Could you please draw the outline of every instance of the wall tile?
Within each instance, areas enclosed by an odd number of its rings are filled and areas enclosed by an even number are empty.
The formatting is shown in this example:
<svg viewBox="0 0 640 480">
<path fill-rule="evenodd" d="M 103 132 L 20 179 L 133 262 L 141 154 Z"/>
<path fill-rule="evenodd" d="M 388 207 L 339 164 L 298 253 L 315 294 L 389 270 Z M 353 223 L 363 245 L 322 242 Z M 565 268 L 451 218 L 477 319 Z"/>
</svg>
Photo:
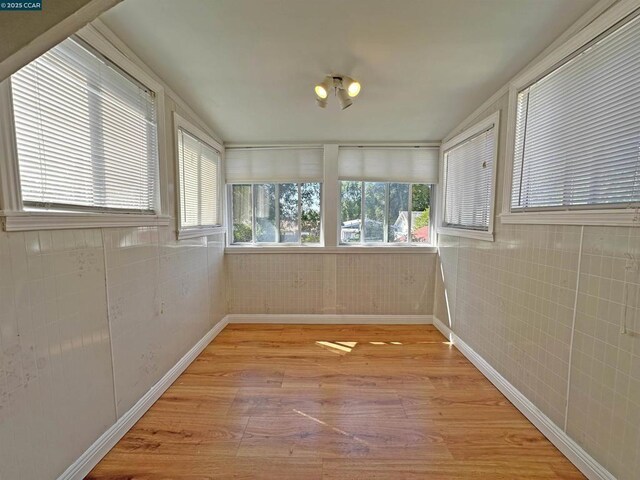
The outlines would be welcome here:
<svg viewBox="0 0 640 480">
<path fill-rule="evenodd" d="M 433 310 L 433 292 L 436 256 L 432 254 L 249 254 L 226 256 L 229 313 L 264 314 L 290 313 L 311 314 L 331 313 L 348 314 L 431 314 Z"/>
</svg>

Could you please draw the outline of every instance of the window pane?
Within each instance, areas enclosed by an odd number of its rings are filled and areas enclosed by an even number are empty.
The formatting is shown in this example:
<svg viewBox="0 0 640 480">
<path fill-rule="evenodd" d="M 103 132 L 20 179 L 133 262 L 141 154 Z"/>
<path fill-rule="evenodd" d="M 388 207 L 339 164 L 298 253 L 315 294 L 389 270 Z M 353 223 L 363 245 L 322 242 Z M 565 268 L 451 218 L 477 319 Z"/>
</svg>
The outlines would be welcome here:
<svg viewBox="0 0 640 480">
<path fill-rule="evenodd" d="M 389 205 L 388 228 L 388 243 L 403 243 L 408 241 L 409 220 L 408 215 L 409 210 L 408 206 L 409 200 L 409 184 L 399 183 L 391 183 L 389 186 Z"/>
<path fill-rule="evenodd" d="M 412 184 L 412 216 L 411 241 L 415 243 L 430 243 L 430 209 L 431 185 L 423 184 Z"/>
<path fill-rule="evenodd" d="M 341 216 L 341 228 L 340 237 L 341 243 L 356 243 L 360 242 L 361 232 L 361 190 L 362 182 L 346 181 L 341 181 L 341 200 L 340 204 Z"/>
<path fill-rule="evenodd" d="M 320 183 L 303 183 L 301 186 L 302 206 L 301 217 L 301 239 L 302 243 L 320 243 L 320 231 L 321 219 L 320 215 L 321 193 L 320 195 L 321 187 Z"/>
<path fill-rule="evenodd" d="M 384 234 L 385 212 L 386 208 L 385 201 L 385 183 L 377 182 L 365 182 L 364 192 L 365 196 L 365 212 L 364 236 L 365 242 L 384 242 Z"/>
<path fill-rule="evenodd" d="M 279 186 L 280 192 L 279 198 L 280 232 L 280 243 L 299 243 L 298 208 L 298 184 L 294 183 L 286 183 Z"/>
<path fill-rule="evenodd" d="M 233 185 L 232 190 L 233 220 L 233 243 L 247 243 L 252 241 L 252 185 Z"/>
<path fill-rule="evenodd" d="M 256 242 L 277 242 L 276 219 L 276 184 L 259 184 L 254 186 L 255 192 L 255 238 Z"/>
</svg>

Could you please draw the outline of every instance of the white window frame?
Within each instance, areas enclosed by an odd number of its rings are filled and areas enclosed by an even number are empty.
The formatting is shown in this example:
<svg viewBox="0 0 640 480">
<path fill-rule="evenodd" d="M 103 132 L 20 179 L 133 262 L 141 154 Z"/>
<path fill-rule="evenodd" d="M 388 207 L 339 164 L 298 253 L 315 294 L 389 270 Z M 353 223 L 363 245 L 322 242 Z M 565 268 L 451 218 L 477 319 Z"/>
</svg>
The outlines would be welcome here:
<svg viewBox="0 0 640 480">
<path fill-rule="evenodd" d="M 176 211 L 177 233 L 178 239 L 192 238 L 225 232 L 224 220 L 225 216 L 224 193 L 224 156 L 225 150 L 223 145 L 203 130 L 176 112 L 173 113 L 174 130 L 175 160 Z M 182 227 L 182 188 L 180 172 L 179 132 L 181 129 L 218 152 L 220 159 L 218 167 L 217 183 L 218 181 L 217 198 L 218 207 L 217 210 L 217 219 L 218 223 L 215 225 L 202 225 L 194 227 Z"/>
<path fill-rule="evenodd" d="M 512 212 L 511 207 L 516 121 L 517 99 L 518 93 L 550 72 L 561 66 L 578 50 L 636 11 L 639 7 L 636 0 L 624 0 L 613 6 L 576 34 L 537 63 L 520 74 L 510 83 L 509 90 L 508 119 L 507 126 L 503 194 L 500 221 L 504 224 L 541 224 L 619 226 L 637 225 L 638 212 L 632 208 L 609 208 L 605 206 L 588 209 L 581 209 L 528 212 Z"/>
<path fill-rule="evenodd" d="M 153 214 L 74 211 L 25 210 L 22 201 L 14 123 L 10 78 L 0 82 L 0 151 L 5 161 L 0 162 L 0 217 L 5 231 L 24 231 L 82 228 L 153 226 L 169 226 L 171 217 L 167 213 L 169 202 L 167 187 L 167 161 L 165 115 L 165 96 L 163 86 L 114 46 L 90 24 L 75 34 L 98 52 L 103 55 L 129 75 L 152 90 L 155 94 L 157 111 L 158 173 L 155 183 L 155 202 Z"/>
<path fill-rule="evenodd" d="M 497 180 L 500 124 L 500 111 L 497 111 L 444 143 L 441 148 L 441 174 L 442 194 L 440 203 L 441 207 L 438 211 L 438 234 L 470 238 L 486 241 L 494 241 L 494 233 L 496 194 L 496 184 Z M 473 229 L 460 227 L 447 227 L 444 223 L 445 219 L 444 214 L 446 206 L 447 176 L 446 159 L 445 154 L 452 149 L 478 135 L 486 131 L 493 127 L 494 144 L 492 177 L 489 220 L 487 231 Z"/>
</svg>

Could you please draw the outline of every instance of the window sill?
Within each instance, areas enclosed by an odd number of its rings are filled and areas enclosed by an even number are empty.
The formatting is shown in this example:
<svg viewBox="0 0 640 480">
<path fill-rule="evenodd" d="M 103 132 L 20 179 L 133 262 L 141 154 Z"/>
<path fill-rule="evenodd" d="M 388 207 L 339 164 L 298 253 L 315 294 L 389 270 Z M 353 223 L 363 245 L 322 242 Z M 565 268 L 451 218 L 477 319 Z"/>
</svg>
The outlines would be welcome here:
<svg viewBox="0 0 640 480">
<path fill-rule="evenodd" d="M 178 232 L 178 240 L 202 237 L 215 234 L 226 233 L 227 229 L 223 226 L 213 226 L 211 227 L 205 227 L 195 228 L 183 229 Z"/>
<path fill-rule="evenodd" d="M 171 218 L 167 216 L 157 215 L 133 214 L 76 213 L 69 212 L 0 212 L 4 230 L 9 232 L 18 231 L 52 230 L 69 229 L 127 227 L 158 226 L 169 226 Z"/>
<path fill-rule="evenodd" d="M 438 230 L 438 234 L 468 238 L 479 240 L 494 242 L 494 234 L 486 231 L 470 230 L 446 227 L 439 227 Z"/>
<path fill-rule="evenodd" d="M 372 246 L 350 245 L 342 245 L 334 247 L 312 246 L 229 246 L 225 248 L 225 254 L 276 254 L 280 253 L 293 254 L 400 254 L 432 254 L 437 253 L 437 248 L 433 246 Z"/>
<path fill-rule="evenodd" d="M 509 213 L 503 213 L 499 216 L 501 223 L 506 224 L 560 225 L 595 226 L 636 226 L 640 225 L 640 213 L 634 209 L 600 209 L 596 210 L 549 211 L 532 212 Z"/>
</svg>

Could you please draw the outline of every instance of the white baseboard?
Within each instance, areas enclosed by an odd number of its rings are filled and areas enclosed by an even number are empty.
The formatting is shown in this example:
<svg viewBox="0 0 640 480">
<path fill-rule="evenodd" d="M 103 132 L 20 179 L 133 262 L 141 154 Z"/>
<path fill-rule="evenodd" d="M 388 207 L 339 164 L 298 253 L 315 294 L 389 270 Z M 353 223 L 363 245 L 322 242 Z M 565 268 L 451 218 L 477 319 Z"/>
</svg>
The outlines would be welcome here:
<svg viewBox="0 0 640 480">
<path fill-rule="evenodd" d="M 616 480 L 614 476 L 594 459 L 565 432 L 541 411 L 523 394 L 510 383 L 483 358 L 461 339 L 446 325 L 434 316 L 433 321 L 434 326 L 458 348 L 462 354 L 482 372 L 534 425 L 590 480 Z"/>
<path fill-rule="evenodd" d="M 57 480 L 82 480 L 142 416 L 204 349 L 225 327 L 229 323 L 226 317 L 220 321 L 163 376 L 145 395 L 112 426 L 103 434 L 60 476 Z"/>
<path fill-rule="evenodd" d="M 227 314 L 228 323 L 271 323 L 294 324 L 392 324 L 396 325 L 407 324 L 432 324 L 433 320 L 433 315 L 379 315 L 327 314 Z"/>
</svg>

